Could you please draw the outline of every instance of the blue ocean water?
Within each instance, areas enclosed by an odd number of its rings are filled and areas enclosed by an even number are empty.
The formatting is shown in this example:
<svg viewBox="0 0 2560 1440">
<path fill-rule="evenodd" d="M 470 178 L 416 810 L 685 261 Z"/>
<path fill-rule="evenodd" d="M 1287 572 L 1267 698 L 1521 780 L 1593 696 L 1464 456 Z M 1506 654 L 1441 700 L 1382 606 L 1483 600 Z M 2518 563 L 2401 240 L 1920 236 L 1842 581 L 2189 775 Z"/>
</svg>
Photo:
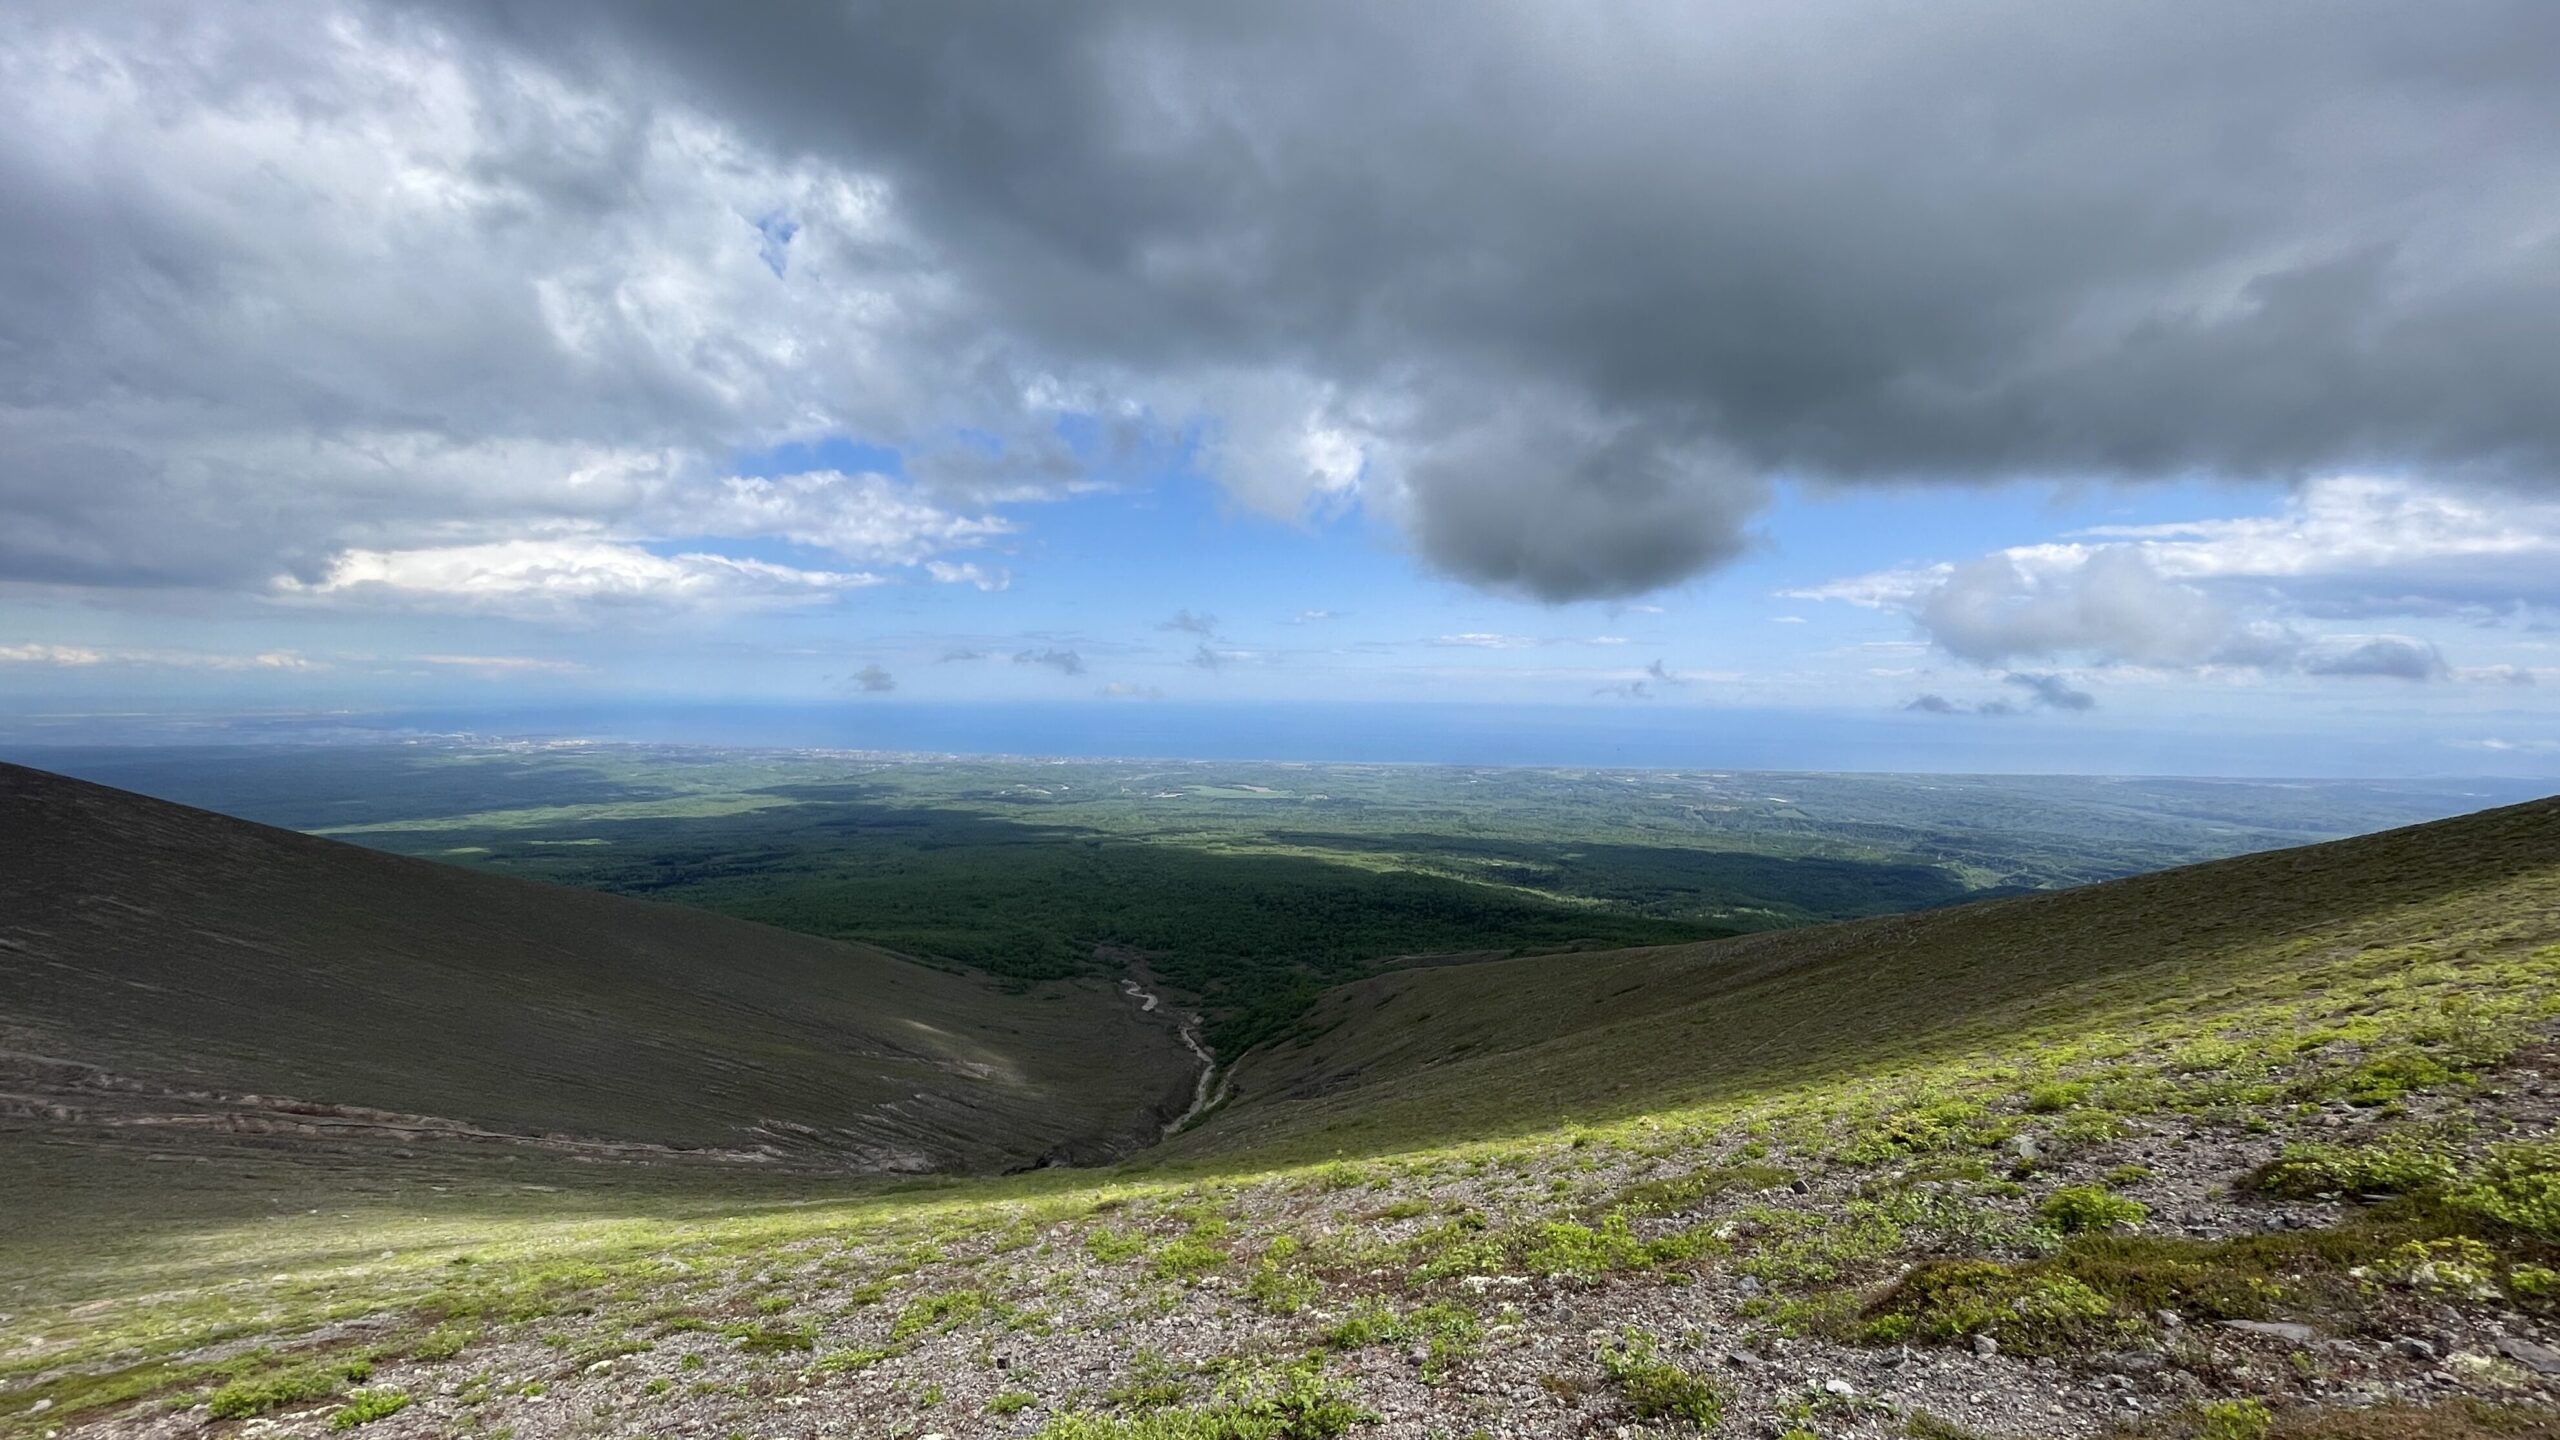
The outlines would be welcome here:
<svg viewBox="0 0 2560 1440">
<path fill-rule="evenodd" d="M 1301 703 L 1276 705 L 897 703 L 718 704 L 615 701 L 578 704 L 316 713 L 67 715 L 0 718 L 0 755 L 15 746 L 356 741 L 422 736 L 593 740 L 719 746 L 863 750 L 957 755 L 1710 769 L 2225 776 L 2268 778 L 2400 778 L 2548 773 L 2555 761 L 2546 754 L 2504 756 L 2450 748 L 2419 735 L 2371 737 L 2193 732 L 2109 727 L 2101 717 L 2027 717 L 1991 722 L 1890 712 L 1875 714 L 1694 707 L 1493 706 Z"/>
</svg>

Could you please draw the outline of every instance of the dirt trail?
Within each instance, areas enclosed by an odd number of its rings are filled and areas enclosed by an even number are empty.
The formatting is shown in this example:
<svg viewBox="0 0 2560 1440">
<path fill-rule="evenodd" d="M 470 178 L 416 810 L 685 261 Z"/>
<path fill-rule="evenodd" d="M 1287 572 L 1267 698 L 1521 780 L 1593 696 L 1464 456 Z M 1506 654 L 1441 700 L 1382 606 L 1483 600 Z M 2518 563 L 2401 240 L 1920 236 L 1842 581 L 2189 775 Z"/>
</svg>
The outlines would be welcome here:
<svg viewBox="0 0 2560 1440">
<path fill-rule="evenodd" d="M 1202 1068 L 1195 1082 L 1192 1103 L 1183 1113 L 1163 1126 L 1162 1135 L 1169 1137 L 1209 1109 L 1219 1097 L 1212 1090 L 1219 1068 L 1214 1057 L 1204 1044 L 1196 1018 L 1176 1010 L 1178 1033 L 1185 1046 L 1198 1058 Z M 1153 1013 L 1163 1005 L 1161 997 L 1132 979 L 1124 978 L 1121 983 L 1125 993 L 1141 1002 L 1142 1013 Z"/>
</svg>

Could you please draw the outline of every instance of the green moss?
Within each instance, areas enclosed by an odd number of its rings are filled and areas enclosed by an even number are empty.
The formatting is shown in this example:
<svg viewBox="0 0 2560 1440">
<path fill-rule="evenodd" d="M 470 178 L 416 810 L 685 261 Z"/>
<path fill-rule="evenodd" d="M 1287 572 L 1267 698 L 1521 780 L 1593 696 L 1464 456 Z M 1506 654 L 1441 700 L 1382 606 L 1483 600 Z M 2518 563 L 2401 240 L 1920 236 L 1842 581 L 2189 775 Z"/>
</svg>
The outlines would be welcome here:
<svg viewBox="0 0 2560 1440">
<path fill-rule="evenodd" d="M 2447 1195 L 2447 1203 L 2456 1210 L 2544 1240 L 2560 1241 L 2560 1143 L 2547 1142 L 2506 1145 L 2493 1148 L 2480 1167 L 2465 1176 Z"/>
<path fill-rule="evenodd" d="M 2138 1228 L 2149 1215 L 2148 1206 L 2098 1186 L 2074 1186 L 2056 1190 L 2039 1205 L 2037 1214 L 2067 1235 L 2105 1232 Z"/>
<path fill-rule="evenodd" d="M 2265 1440 L 2273 1428 L 2274 1417 L 2262 1401 L 2244 1398 L 2204 1403 L 2194 1408 L 2191 1417 L 2193 1440 Z"/>
</svg>

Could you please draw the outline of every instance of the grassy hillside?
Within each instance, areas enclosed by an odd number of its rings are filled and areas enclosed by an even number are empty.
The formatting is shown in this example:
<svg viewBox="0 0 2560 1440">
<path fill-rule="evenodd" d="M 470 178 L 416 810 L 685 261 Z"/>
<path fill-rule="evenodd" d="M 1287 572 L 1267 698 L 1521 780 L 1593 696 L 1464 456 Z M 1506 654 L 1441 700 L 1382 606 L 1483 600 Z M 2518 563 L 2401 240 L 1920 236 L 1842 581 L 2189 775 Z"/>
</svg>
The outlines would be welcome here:
<svg viewBox="0 0 2560 1440">
<path fill-rule="evenodd" d="M 703 913 L 471 872 L 258 826 L 12 766 L 0 766 L 0 1058 L 21 1107 L 48 1105 L 148 1134 L 195 1128 L 433 1135 L 473 1128 L 513 1136 L 553 1136 L 611 1156 L 655 1146 L 848 1169 L 999 1168 L 1058 1152 L 1102 1153 L 1183 1098 L 1193 1067 L 1170 1025 L 1098 982 L 1058 983 L 1018 994 L 886 954 Z"/>
<path fill-rule="evenodd" d="M 0 1437 L 161 1436 L 268 1421 L 273 1440 L 719 1435 L 846 1434 L 1064 1440 L 1351 1440 L 1489 1435 L 1751 1436 L 1827 1440 L 2474 1440 L 2560 1432 L 2560 803 L 2542 802 L 2392 833 L 2043 896 L 1686 947 L 1397 971 L 1323 996 L 1317 1037 L 1248 1056 L 1223 1111 L 1116 1168 L 857 1187 L 697 1165 L 491 1162 L 459 1145 L 312 1164 L 283 1136 L 145 1141 L 0 1122 L 0 1212 L 26 1213 L 30 1175 L 73 1175 L 93 1204 L 0 1232 Z"/>
<path fill-rule="evenodd" d="M 1180 1151 L 1303 1155 L 1509 1134 L 1571 1123 L 1603 1123 L 1768 1089 L 2089 1031 L 2138 1033 L 2158 1014 L 2321 990 L 2347 977 L 2388 970 L 2422 944 L 2526 952 L 2560 935 L 2560 901 L 2550 873 L 2560 858 L 2560 801 L 2538 801 L 2439 824 L 2193 866 L 2055 893 L 1678 947 L 1390 972 L 1332 991 L 1308 1019 L 1315 1040 L 1258 1050 L 1235 1069 L 1230 1110 L 1184 1138 Z"/>
<path fill-rule="evenodd" d="M 1917 910 L 2004 891 L 2049 888 L 2454 814 L 2523 795 L 2513 785 L 1800 774 L 1357 765 L 902 759 L 854 754 L 565 743 L 502 745 L 439 741 L 400 745 L 135 748 L 49 751 L 44 767 L 244 817 L 450 863 L 692 906 L 1027 982 L 1113 976 L 1129 950 L 1205 1011 L 1212 1046 L 1226 1056 L 1295 1030 L 1313 996 L 1401 953 L 1598 951 Z"/>
</svg>

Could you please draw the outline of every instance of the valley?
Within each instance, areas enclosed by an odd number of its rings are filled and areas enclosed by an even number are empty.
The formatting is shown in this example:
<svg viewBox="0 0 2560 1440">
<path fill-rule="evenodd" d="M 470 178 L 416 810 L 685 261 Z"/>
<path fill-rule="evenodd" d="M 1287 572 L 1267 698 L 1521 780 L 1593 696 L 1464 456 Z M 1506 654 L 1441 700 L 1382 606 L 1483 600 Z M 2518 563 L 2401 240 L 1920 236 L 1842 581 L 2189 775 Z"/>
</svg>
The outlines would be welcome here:
<svg viewBox="0 0 2560 1440">
<path fill-rule="evenodd" d="M 1478 777 L 1516 793 L 1424 828 L 1398 808 L 1442 804 L 1453 776 L 1371 776 L 1380 815 L 1335 816 L 1322 847 L 1388 939 L 1300 948 L 1261 861 L 1311 830 L 1236 815 L 1284 793 L 1275 773 L 1201 789 L 1163 840 L 1121 795 L 1022 823 L 997 798 L 1024 769 L 980 767 L 964 808 L 941 766 L 894 773 L 902 803 L 803 789 L 841 757 L 772 759 L 790 790 L 639 788 L 632 757 L 499 754 L 386 771 L 353 816 L 280 795 L 267 810 L 346 840 L 274 830 L 23 769 L 6 777 L 8 1105 L 0 1129 L 0 1435 L 503 1437 L 808 1433 L 1168 1440 L 1660 1434 L 2330 1440 L 2547 1434 L 2559 1382 L 2560 802 L 2537 801 L 2326 843 L 2268 847 L 2460 797 L 2417 791 L 2111 790 L 1987 781 L 1937 815 L 1872 816 L 1934 782 L 1790 777 L 1803 819 L 1737 807 L 1654 845 L 1701 856 L 1702 898 L 1610 901 L 1568 858 L 1660 820 L 1595 801 L 1562 819 L 1497 818 L 1562 776 Z M 915 861 L 920 820 L 993 885 L 1030 849 L 1127 848 L 1133 876 L 1244 879 L 1075 913 L 1056 973 L 972 966 L 966 947 L 1011 922 L 955 905 L 942 947 L 888 948 L 716 913 L 813 912 L 824 876 Z M 1815 920 L 1839 880 L 1753 901 L 1793 923 L 1737 924 L 1732 875 L 1947 876 L 1926 903 Z M 740 865 L 648 886 L 692 823 L 713 826 Z M 1227 1036 L 1278 976 L 1302 999 L 1237 1049 Z M 1401 865 L 1467 898 L 1459 907 L 1360 885 Z M 1201 983 L 1211 944 L 1248 933 L 1237 981 Z M 2003 835 L 2012 786 L 2034 790 L 2043 828 Z M 1748 872 L 1714 858 L 1769 852 L 1834 869 Z M 1506 945 L 1518 914 L 1584 921 Z M 1118 783 L 1175 793 L 1161 766 Z M 1354 775 L 1291 779 L 1329 797 Z"/>
</svg>

